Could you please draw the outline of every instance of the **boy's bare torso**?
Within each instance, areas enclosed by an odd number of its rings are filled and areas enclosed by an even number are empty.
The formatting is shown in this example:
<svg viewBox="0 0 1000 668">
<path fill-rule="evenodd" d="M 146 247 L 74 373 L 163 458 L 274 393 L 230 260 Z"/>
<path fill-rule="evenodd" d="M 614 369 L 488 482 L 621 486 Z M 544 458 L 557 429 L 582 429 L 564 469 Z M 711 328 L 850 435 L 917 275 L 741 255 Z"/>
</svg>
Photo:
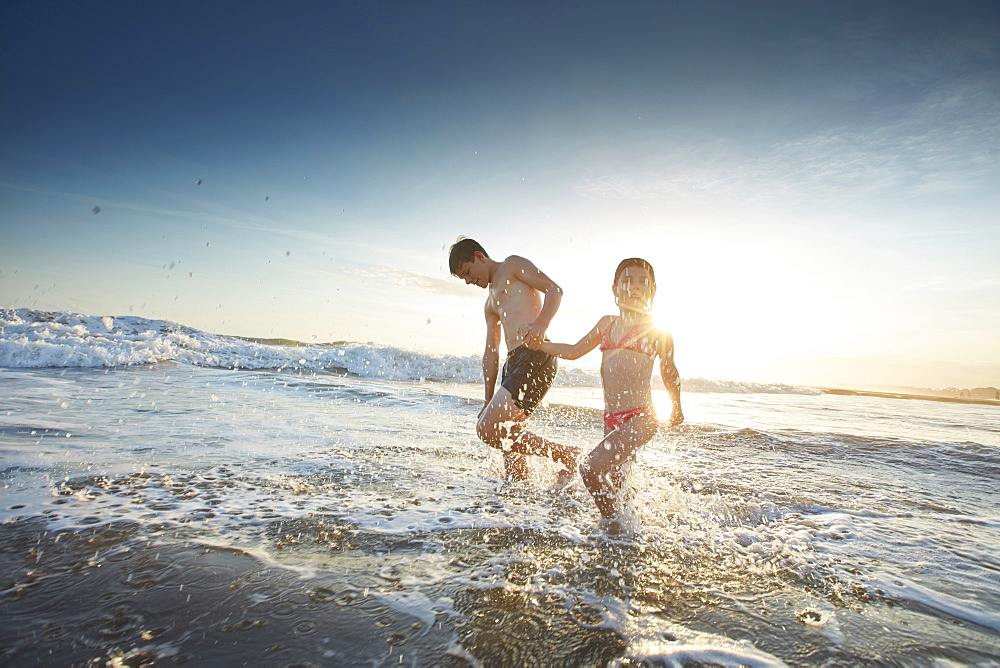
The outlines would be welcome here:
<svg viewBox="0 0 1000 668">
<path fill-rule="evenodd" d="M 511 351 L 523 343 L 523 335 L 519 330 L 522 326 L 534 323 L 541 311 L 543 302 L 542 293 L 526 284 L 511 270 L 509 262 L 504 261 L 497 270 L 489 287 L 486 308 L 487 313 L 495 313 L 501 323 L 507 350 Z"/>
</svg>

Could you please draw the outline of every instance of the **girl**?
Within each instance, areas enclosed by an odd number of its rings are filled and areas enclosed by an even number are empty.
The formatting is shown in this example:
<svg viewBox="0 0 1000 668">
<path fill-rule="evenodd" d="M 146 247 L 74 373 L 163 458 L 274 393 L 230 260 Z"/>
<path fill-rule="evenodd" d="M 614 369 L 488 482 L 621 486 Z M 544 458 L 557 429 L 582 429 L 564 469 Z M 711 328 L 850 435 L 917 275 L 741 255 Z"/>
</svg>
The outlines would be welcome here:
<svg viewBox="0 0 1000 668">
<path fill-rule="evenodd" d="M 672 338 L 669 333 L 656 328 L 650 312 L 656 289 L 654 271 L 647 261 L 638 258 L 629 258 L 619 263 L 612 288 L 620 314 L 603 316 L 588 334 L 575 344 L 561 344 L 533 339 L 528 346 L 564 359 L 577 359 L 597 347 L 603 352 L 601 370 L 605 401 L 605 437 L 580 465 L 581 475 L 602 516 L 601 526 L 610 534 L 623 531 L 615 516 L 615 498 L 622 484 L 622 466 L 635 456 L 636 451 L 656 434 L 658 424 L 652 402 L 651 377 L 655 357 L 659 356 L 661 376 L 672 401 L 671 427 L 684 421 L 680 400 L 679 374 L 674 363 Z"/>
</svg>

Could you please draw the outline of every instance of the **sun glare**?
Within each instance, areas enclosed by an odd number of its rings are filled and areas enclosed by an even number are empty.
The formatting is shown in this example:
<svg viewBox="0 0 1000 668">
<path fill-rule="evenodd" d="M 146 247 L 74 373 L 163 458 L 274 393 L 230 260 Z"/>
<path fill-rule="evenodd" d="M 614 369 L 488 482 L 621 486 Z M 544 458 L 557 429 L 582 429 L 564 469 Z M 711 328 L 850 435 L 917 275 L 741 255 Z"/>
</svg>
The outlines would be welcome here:
<svg viewBox="0 0 1000 668">
<path fill-rule="evenodd" d="M 684 243 L 689 252 L 680 253 L 661 267 L 656 263 L 658 288 L 653 313 L 657 326 L 672 332 L 677 350 L 678 365 L 683 375 L 739 379 L 758 375 L 761 369 L 772 368 L 771 361 L 825 347 L 836 346 L 836 331 L 843 329 L 844 323 L 830 323 L 831 284 L 796 259 L 796 252 L 777 243 L 742 240 L 719 241 L 703 239 L 688 239 Z"/>
</svg>

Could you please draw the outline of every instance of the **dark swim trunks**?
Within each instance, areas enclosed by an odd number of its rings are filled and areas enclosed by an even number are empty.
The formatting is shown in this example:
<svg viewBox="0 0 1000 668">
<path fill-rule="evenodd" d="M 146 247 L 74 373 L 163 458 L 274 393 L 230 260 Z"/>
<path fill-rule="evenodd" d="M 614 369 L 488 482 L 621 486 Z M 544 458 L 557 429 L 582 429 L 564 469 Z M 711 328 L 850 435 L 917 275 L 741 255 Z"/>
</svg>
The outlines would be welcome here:
<svg viewBox="0 0 1000 668">
<path fill-rule="evenodd" d="M 557 359 L 543 352 L 530 349 L 522 345 L 510 351 L 502 371 L 501 385 L 511 393 L 514 402 L 526 416 L 530 416 L 547 392 L 555 378 L 557 370 Z"/>
</svg>

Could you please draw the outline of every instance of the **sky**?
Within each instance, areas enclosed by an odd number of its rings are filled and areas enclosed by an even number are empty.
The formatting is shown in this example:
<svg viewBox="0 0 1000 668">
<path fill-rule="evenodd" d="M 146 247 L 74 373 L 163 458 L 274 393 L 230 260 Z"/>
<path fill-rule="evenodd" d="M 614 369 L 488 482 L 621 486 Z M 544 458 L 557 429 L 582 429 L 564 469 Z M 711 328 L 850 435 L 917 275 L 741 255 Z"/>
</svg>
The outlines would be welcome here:
<svg viewBox="0 0 1000 668">
<path fill-rule="evenodd" d="M 574 342 L 615 307 L 610 287 L 619 260 L 643 256 L 657 269 L 657 320 L 672 332 L 683 377 L 833 386 L 1000 387 L 1000 4 L 996 0 L 939 2 L 661 1 L 647 2 L 54 2 L 14 0 L 0 6 L 0 306 L 165 319 L 217 333 L 323 342 L 371 342 L 438 354 L 480 355 L 485 341 L 484 292 L 448 275 L 447 248 L 461 235 L 475 238 L 497 259 L 526 256 L 563 288 L 565 297 L 548 333 L 553 340 Z M 597 352 L 578 363 L 598 366 Z"/>
</svg>

